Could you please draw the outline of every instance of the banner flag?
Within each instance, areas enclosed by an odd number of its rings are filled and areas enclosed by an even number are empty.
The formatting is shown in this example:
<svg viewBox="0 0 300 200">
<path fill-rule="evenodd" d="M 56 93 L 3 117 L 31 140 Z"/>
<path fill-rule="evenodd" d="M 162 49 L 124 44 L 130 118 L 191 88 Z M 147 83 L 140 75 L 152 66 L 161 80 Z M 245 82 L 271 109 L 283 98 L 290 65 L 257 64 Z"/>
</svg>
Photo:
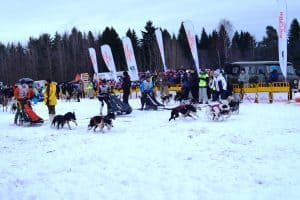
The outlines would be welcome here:
<svg viewBox="0 0 300 200">
<path fill-rule="evenodd" d="M 133 48 L 132 43 L 129 37 L 123 37 L 122 40 L 123 47 L 125 55 L 127 65 L 128 69 L 128 73 L 131 79 L 131 81 L 138 81 L 139 79 L 138 70 L 135 57 Z"/>
<path fill-rule="evenodd" d="M 277 0 L 278 2 L 279 7 L 278 20 L 278 45 L 279 61 L 281 70 L 285 79 L 287 78 L 287 25 L 287 5 L 286 0 Z"/>
<path fill-rule="evenodd" d="M 107 44 L 105 44 L 101 46 L 101 53 L 105 63 L 109 71 L 110 71 L 111 77 L 113 79 L 116 81 L 118 81 L 117 79 L 116 68 L 113 58 L 111 49 L 109 45 Z"/>
<path fill-rule="evenodd" d="M 94 71 L 94 78 L 92 79 L 96 79 L 98 82 L 98 72 L 99 74 L 98 70 L 98 66 L 97 61 L 96 52 L 94 48 L 88 48 L 89 53 L 93 67 Z"/>
<path fill-rule="evenodd" d="M 164 49 L 163 42 L 162 33 L 160 29 L 156 29 L 155 32 L 156 38 L 160 52 L 162 60 L 163 66 L 165 73 L 167 70 L 167 68 L 165 62 Z"/>
<path fill-rule="evenodd" d="M 193 58 L 196 68 L 198 74 L 200 73 L 199 64 L 197 49 L 196 39 L 193 25 L 191 21 L 184 21 L 183 24 L 186 34 L 189 45 Z"/>
</svg>

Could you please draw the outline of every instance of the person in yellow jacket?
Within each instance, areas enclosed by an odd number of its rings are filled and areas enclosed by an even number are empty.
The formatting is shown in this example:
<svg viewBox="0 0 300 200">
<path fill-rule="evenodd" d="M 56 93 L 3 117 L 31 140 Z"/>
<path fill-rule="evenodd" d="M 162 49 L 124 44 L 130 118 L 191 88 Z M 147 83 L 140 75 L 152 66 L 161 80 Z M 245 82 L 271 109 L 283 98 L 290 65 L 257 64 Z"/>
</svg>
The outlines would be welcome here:
<svg viewBox="0 0 300 200">
<path fill-rule="evenodd" d="M 93 84 L 90 80 L 86 87 L 87 94 L 88 98 L 93 99 L 94 97 L 94 91 Z"/>
<path fill-rule="evenodd" d="M 51 124 L 56 112 L 55 109 L 56 103 L 57 105 L 56 90 L 56 83 L 53 82 L 49 79 L 46 80 L 44 95 L 44 102 L 48 109 L 49 117 L 50 124 Z"/>
<path fill-rule="evenodd" d="M 201 69 L 200 71 L 199 78 L 199 100 L 201 104 L 203 103 L 208 104 L 208 99 L 207 90 L 209 82 L 209 76 L 205 69 Z"/>
</svg>

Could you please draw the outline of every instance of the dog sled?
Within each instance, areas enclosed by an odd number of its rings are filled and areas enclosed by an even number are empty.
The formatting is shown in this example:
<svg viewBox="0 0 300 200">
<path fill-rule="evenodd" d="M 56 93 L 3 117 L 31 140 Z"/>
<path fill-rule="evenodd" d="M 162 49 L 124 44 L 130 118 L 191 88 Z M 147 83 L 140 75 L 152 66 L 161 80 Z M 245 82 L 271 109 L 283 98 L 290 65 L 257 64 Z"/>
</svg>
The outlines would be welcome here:
<svg viewBox="0 0 300 200">
<path fill-rule="evenodd" d="M 132 108 L 127 104 L 121 101 L 115 94 L 102 93 L 98 95 L 98 100 L 99 100 L 101 104 L 100 113 L 102 116 L 102 110 L 104 105 L 104 101 L 107 105 L 107 113 L 108 113 L 112 112 L 117 114 L 118 115 L 129 114 L 132 112 Z"/>
<path fill-rule="evenodd" d="M 165 105 L 157 101 L 155 97 L 152 94 L 146 93 L 141 97 L 142 99 L 140 100 L 144 101 L 145 106 L 146 107 L 142 109 L 148 110 L 151 109 L 156 110 L 160 107 L 164 107 Z"/>
<path fill-rule="evenodd" d="M 108 100 L 110 104 L 110 107 L 108 108 L 109 112 L 107 113 L 112 112 L 118 114 L 118 115 L 129 114 L 133 111 L 132 110 L 131 106 L 127 104 L 120 100 L 118 96 L 114 94 L 109 94 L 109 96 Z"/>
<path fill-rule="evenodd" d="M 39 126 L 43 124 L 44 122 L 44 120 L 33 111 L 31 105 L 29 101 L 26 101 L 22 102 L 18 102 L 17 105 L 19 107 L 20 111 L 18 114 L 18 112 L 16 113 L 17 121 L 16 121 L 18 126 Z"/>
</svg>

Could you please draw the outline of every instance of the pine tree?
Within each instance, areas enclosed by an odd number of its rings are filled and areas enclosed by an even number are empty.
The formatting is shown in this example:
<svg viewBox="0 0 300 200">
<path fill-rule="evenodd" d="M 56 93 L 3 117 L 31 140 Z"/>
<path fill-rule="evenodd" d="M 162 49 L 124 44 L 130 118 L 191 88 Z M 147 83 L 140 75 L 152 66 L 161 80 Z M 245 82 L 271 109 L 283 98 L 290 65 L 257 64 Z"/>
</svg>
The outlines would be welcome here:
<svg viewBox="0 0 300 200">
<path fill-rule="evenodd" d="M 217 49 L 219 60 L 219 64 L 220 66 L 224 66 L 225 63 L 228 62 L 229 52 L 230 43 L 230 39 L 226 29 L 225 26 L 226 25 L 221 24 L 219 28 L 218 36 L 219 34 L 217 45 Z"/>
<path fill-rule="evenodd" d="M 52 40 L 50 34 L 46 34 L 46 33 L 40 36 L 38 40 L 38 62 L 37 71 L 39 75 L 42 79 L 53 78 L 53 76 L 52 59 L 51 60 L 52 54 L 51 50 Z"/>
<path fill-rule="evenodd" d="M 240 43 L 240 37 L 241 37 L 238 31 L 237 30 L 234 34 L 233 39 L 232 37 L 231 48 L 231 57 L 232 61 L 237 61 L 241 59 Z"/>
<path fill-rule="evenodd" d="M 201 38 L 199 44 L 199 49 L 204 49 L 208 50 L 209 48 L 209 39 L 207 34 L 204 28 L 203 27 L 201 34 Z"/>
<path fill-rule="evenodd" d="M 208 66 L 209 64 L 210 68 L 215 69 L 220 67 L 221 63 L 219 50 L 217 49 L 217 45 L 219 40 L 219 36 L 217 31 L 215 30 L 213 30 L 211 34 L 209 36 L 209 52 L 208 50 L 209 59 Z"/>
<path fill-rule="evenodd" d="M 193 59 L 193 58 L 189 45 L 185 30 L 184 29 L 183 23 L 182 23 L 179 29 L 179 32 L 177 38 L 180 49 L 181 56 L 180 63 L 185 68 L 193 68 L 193 66 L 195 66 Z"/>
<path fill-rule="evenodd" d="M 153 26 L 153 22 L 152 21 L 148 21 L 144 27 L 145 31 L 142 31 L 142 39 L 143 57 L 143 67 L 145 67 L 144 70 L 148 70 L 153 71 L 156 69 L 155 55 L 154 48 L 156 44 L 155 37 L 155 29 L 157 29 Z"/>
<path fill-rule="evenodd" d="M 256 50 L 256 58 L 260 60 L 278 60 L 278 36 L 277 32 L 275 28 L 271 26 L 267 26 L 266 29 L 266 36 L 264 36 L 262 41 L 258 43 L 258 47 Z"/>
</svg>

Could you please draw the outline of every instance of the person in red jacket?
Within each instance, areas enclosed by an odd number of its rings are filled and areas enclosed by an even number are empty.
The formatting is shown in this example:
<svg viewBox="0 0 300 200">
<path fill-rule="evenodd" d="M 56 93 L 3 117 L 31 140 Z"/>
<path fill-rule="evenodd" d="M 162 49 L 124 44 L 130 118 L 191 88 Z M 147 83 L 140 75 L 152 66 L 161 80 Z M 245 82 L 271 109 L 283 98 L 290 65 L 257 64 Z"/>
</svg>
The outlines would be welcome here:
<svg viewBox="0 0 300 200">
<path fill-rule="evenodd" d="M 29 98 L 30 98 L 29 93 L 29 88 L 25 81 L 26 80 L 21 80 L 19 85 L 17 85 L 14 91 L 14 96 L 17 101 L 17 111 L 15 115 L 14 122 L 16 125 L 18 120 L 18 119 L 21 115 L 21 110 L 22 110 L 24 105 Z"/>
</svg>

